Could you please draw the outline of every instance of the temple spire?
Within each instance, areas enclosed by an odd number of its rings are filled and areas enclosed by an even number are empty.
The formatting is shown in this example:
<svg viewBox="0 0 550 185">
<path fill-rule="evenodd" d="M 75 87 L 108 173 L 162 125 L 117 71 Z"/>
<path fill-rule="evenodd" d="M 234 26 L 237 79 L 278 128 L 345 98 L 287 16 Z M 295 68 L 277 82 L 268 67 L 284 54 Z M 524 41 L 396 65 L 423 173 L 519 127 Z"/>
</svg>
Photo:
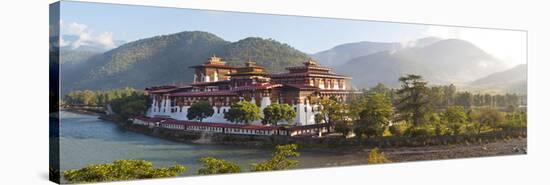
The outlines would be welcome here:
<svg viewBox="0 0 550 185">
<path fill-rule="evenodd" d="M 218 57 L 214 54 L 213 53 L 212 57 L 209 58 L 207 62 L 207 64 L 224 64 L 226 63 L 222 61 L 220 57 Z"/>
<path fill-rule="evenodd" d="M 247 62 L 245 63 L 246 67 L 251 67 L 256 66 L 256 62 L 253 61 L 249 58 Z"/>
<path fill-rule="evenodd" d="M 317 62 L 311 58 L 309 58 L 308 61 L 304 62 L 304 65 L 309 66 L 318 66 Z"/>
</svg>

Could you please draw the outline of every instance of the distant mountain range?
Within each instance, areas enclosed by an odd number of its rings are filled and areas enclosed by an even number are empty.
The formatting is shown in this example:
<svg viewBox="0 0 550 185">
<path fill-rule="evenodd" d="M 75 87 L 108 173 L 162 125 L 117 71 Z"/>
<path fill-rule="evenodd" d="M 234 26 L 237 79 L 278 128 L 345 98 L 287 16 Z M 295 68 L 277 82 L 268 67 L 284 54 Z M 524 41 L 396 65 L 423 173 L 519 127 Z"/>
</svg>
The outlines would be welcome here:
<svg viewBox="0 0 550 185">
<path fill-rule="evenodd" d="M 429 44 L 425 43 L 408 47 L 404 47 L 399 49 L 382 51 L 351 59 L 343 64 L 335 67 L 337 72 L 350 75 L 354 78 L 353 82 L 358 88 L 371 87 L 381 82 L 391 87 L 396 87 L 399 85 L 398 78 L 406 74 L 420 74 L 432 84 L 465 84 L 487 75 L 507 69 L 507 65 L 503 62 L 493 57 L 474 45 L 464 40 L 452 39 L 445 39 Z"/>
<path fill-rule="evenodd" d="M 79 49 L 61 48 L 61 82 L 62 94 L 71 90 L 94 89 L 109 89 L 123 87 L 143 88 L 148 86 L 166 84 L 182 84 L 192 82 L 194 72 L 188 67 L 203 63 L 214 54 L 223 58 L 230 65 L 239 66 L 249 59 L 253 60 L 273 73 L 284 72 L 286 67 L 300 65 L 310 57 L 316 59 L 320 64 L 332 67 L 336 72 L 353 77 L 353 86 L 357 88 L 371 87 L 381 82 L 391 87 L 399 87 L 398 77 L 412 73 L 421 75 L 432 84 L 454 84 L 478 91 L 491 90 L 501 87 L 500 92 L 522 92 L 521 76 L 527 72 L 525 68 L 514 69 L 516 75 L 507 75 L 509 69 L 505 63 L 491 56 L 473 44 L 463 40 L 429 37 L 405 43 L 358 42 L 339 45 L 331 49 L 310 55 L 304 53 L 276 40 L 251 37 L 234 42 L 227 41 L 211 33 L 198 31 L 187 31 L 173 34 L 153 37 L 127 43 L 108 51 L 89 50 L 85 47 Z M 505 81 L 514 83 L 501 84 Z"/>
<path fill-rule="evenodd" d="M 190 83 L 193 78 L 193 71 L 190 66 L 201 64 L 205 62 L 207 58 L 215 54 L 227 61 L 229 65 L 239 66 L 249 59 L 253 60 L 270 72 L 282 72 L 286 66 L 298 65 L 307 60 L 308 56 L 286 44 L 281 43 L 274 40 L 251 37 L 234 42 L 229 42 L 211 33 L 197 31 L 152 37 L 128 43 L 99 55 L 93 56 L 77 67 L 61 71 L 62 83 L 62 92 L 81 89 L 110 89 L 128 86 L 136 88 L 142 88 L 153 85 Z"/>
<path fill-rule="evenodd" d="M 428 37 L 408 42 L 404 44 L 395 42 L 391 43 L 365 41 L 359 42 L 342 44 L 334 47 L 328 50 L 322 51 L 311 55 L 312 58 L 316 60 L 321 64 L 330 67 L 338 66 L 344 64 L 350 60 L 355 58 L 372 54 L 383 51 L 387 51 L 398 50 L 410 46 L 422 47 L 423 46 L 429 45 L 441 40 L 436 37 Z"/>
<path fill-rule="evenodd" d="M 485 77 L 479 79 L 469 84 L 468 88 L 471 90 L 491 91 L 494 93 L 500 93 L 507 92 L 512 93 L 527 94 L 527 64 L 520 64 L 513 68 L 500 72 L 494 73 Z"/>
</svg>

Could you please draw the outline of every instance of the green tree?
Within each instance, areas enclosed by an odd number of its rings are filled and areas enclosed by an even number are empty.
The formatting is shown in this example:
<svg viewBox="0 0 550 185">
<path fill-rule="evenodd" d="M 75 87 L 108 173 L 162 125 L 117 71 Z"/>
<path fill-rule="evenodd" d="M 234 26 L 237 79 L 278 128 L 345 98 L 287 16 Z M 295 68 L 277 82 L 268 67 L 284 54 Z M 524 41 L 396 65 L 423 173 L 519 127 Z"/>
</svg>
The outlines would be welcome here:
<svg viewBox="0 0 550 185">
<path fill-rule="evenodd" d="M 239 166 L 234 163 L 226 161 L 222 159 L 218 159 L 213 157 L 204 157 L 199 159 L 199 160 L 202 164 L 202 168 L 198 169 L 198 174 L 217 174 L 232 173 L 236 173 L 241 172 L 241 170 Z"/>
<path fill-rule="evenodd" d="M 299 161 L 290 159 L 291 158 L 298 157 L 300 154 L 296 151 L 298 147 L 298 145 L 294 144 L 289 144 L 285 145 L 280 145 L 276 146 L 276 148 L 273 154 L 271 159 L 259 163 L 253 164 L 252 163 L 250 170 L 253 171 L 264 171 L 283 170 L 291 168 L 297 165 Z"/>
<path fill-rule="evenodd" d="M 337 122 L 335 125 L 334 131 L 338 133 L 341 133 L 344 138 L 346 138 L 346 137 L 352 130 L 351 126 L 348 122 L 344 121 L 339 121 L 341 122 Z"/>
<path fill-rule="evenodd" d="M 202 120 L 213 115 L 214 114 L 214 110 L 212 106 L 212 105 L 207 101 L 202 100 L 195 103 L 188 109 L 187 118 L 190 120 L 198 119 L 201 123 L 202 121 Z"/>
<path fill-rule="evenodd" d="M 463 125 L 467 122 L 468 117 L 465 112 L 463 107 L 461 106 L 450 106 L 446 108 L 445 112 L 442 113 L 443 120 L 446 124 L 449 129 L 451 129 L 453 135 L 456 135 L 460 133 L 460 130 Z"/>
<path fill-rule="evenodd" d="M 339 102 L 333 97 L 330 98 L 326 98 L 320 99 L 318 103 L 321 105 L 321 109 L 319 113 L 323 119 L 324 122 L 327 123 L 331 124 L 334 122 L 343 121 L 345 118 L 346 114 L 345 109 L 346 111 L 345 104 Z"/>
<path fill-rule="evenodd" d="M 277 125 L 277 123 L 281 121 L 285 121 L 288 123 L 292 123 L 293 119 L 296 117 L 296 113 L 291 106 L 287 104 L 282 104 L 274 103 L 269 105 L 263 110 L 264 116 L 262 123 L 266 124 Z"/>
<path fill-rule="evenodd" d="M 474 122 L 475 131 L 479 134 L 480 134 L 483 127 L 489 127 L 493 129 L 494 131 L 504 120 L 504 114 L 495 109 L 489 108 L 482 108 L 478 110 L 472 112 L 471 118 L 475 123 Z"/>
<path fill-rule="evenodd" d="M 135 95 L 131 96 L 127 96 L 122 98 L 115 99 L 111 101 L 110 105 L 117 119 L 121 121 L 128 121 L 128 119 L 139 115 L 143 115 L 145 112 L 147 108 L 147 97 L 144 95 Z"/>
<path fill-rule="evenodd" d="M 102 164 L 93 164 L 77 170 L 67 170 L 63 172 L 63 176 L 66 181 L 70 183 L 85 183 L 94 182 L 117 181 L 122 180 L 145 179 L 149 178 L 172 177 L 176 176 L 186 171 L 185 167 L 180 165 L 164 168 L 153 168 L 153 164 L 150 162 L 142 160 L 117 160 L 112 163 Z"/>
<path fill-rule="evenodd" d="M 425 119 L 426 113 L 430 112 L 431 108 L 430 103 L 429 94 L 426 81 L 424 81 L 420 75 L 409 74 L 409 75 L 399 78 L 399 80 L 402 84 L 400 89 L 397 90 L 397 94 L 399 95 L 399 99 L 397 101 L 397 110 L 400 116 L 400 119 L 410 121 L 412 124 L 412 126 L 418 126 L 424 123 Z"/>
<path fill-rule="evenodd" d="M 379 137 L 383 135 L 385 128 L 389 122 L 393 114 L 393 108 L 391 103 L 388 98 L 386 98 L 384 94 L 376 93 L 368 96 L 366 105 L 364 109 L 360 114 L 360 118 L 357 122 L 358 126 L 364 128 L 365 135 L 368 137 L 374 136 Z"/>
<path fill-rule="evenodd" d="M 224 118 L 232 122 L 239 123 L 243 123 L 248 124 L 253 121 L 261 119 L 260 110 L 255 104 L 245 101 L 241 101 L 231 105 L 231 106 L 228 112 L 224 114 Z"/>
</svg>

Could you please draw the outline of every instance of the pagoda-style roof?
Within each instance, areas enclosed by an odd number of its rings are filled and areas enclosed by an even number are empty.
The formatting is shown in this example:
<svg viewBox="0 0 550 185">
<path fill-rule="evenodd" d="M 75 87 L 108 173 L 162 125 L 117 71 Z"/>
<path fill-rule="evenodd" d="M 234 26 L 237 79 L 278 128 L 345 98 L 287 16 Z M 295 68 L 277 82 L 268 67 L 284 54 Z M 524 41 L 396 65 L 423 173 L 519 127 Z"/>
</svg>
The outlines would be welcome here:
<svg viewBox="0 0 550 185">
<path fill-rule="evenodd" d="M 223 58 L 217 57 L 214 55 L 208 59 L 205 63 L 200 65 L 190 66 L 190 68 L 204 68 L 206 67 L 219 68 L 234 69 L 239 67 L 237 67 L 224 65 L 227 63 L 221 59 Z"/>
<path fill-rule="evenodd" d="M 351 79 L 351 77 L 343 75 L 341 75 L 330 73 L 320 73 L 306 72 L 302 72 L 300 73 L 287 73 L 271 74 L 270 77 L 273 78 L 277 78 L 296 77 L 322 77 L 326 78 L 345 79 Z"/>
<path fill-rule="evenodd" d="M 236 96 L 237 94 L 236 92 L 229 90 L 219 90 L 217 91 L 209 91 L 191 92 L 180 92 L 171 94 L 170 96 L 175 97 L 196 97 L 221 96 Z"/>
<path fill-rule="evenodd" d="M 313 86 L 308 85 L 310 84 L 285 84 L 282 86 L 287 87 L 288 87 L 301 90 L 319 90 L 320 88 Z"/>
<path fill-rule="evenodd" d="M 203 82 L 198 82 L 190 84 L 190 86 L 215 86 L 223 84 L 226 84 L 230 82 L 230 80 L 221 80 L 217 81 Z"/>
<path fill-rule="evenodd" d="M 251 90 L 261 90 L 272 89 L 277 87 L 281 87 L 282 86 L 281 84 L 263 83 L 256 83 L 258 84 L 254 84 L 245 86 L 240 86 L 233 89 L 234 91 Z"/>
<path fill-rule="evenodd" d="M 294 72 L 311 71 L 330 72 L 331 69 L 320 65 L 314 60 L 310 58 L 308 61 L 302 63 L 304 64 L 303 66 L 299 66 L 287 67 L 286 69 L 290 71 L 290 72 Z"/>
<path fill-rule="evenodd" d="M 150 87 L 145 89 L 148 93 L 153 94 L 162 94 L 166 93 L 175 92 L 182 90 L 192 88 L 189 86 L 181 87 L 169 85 L 165 85 L 167 86 L 158 86 Z"/>
<path fill-rule="evenodd" d="M 267 76 L 267 73 L 265 72 L 265 68 L 264 68 L 260 66 L 256 65 L 256 62 L 250 60 L 246 62 L 244 67 L 241 67 L 237 68 L 237 72 L 236 73 L 228 74 L 230 76 Z"/>
</svg>

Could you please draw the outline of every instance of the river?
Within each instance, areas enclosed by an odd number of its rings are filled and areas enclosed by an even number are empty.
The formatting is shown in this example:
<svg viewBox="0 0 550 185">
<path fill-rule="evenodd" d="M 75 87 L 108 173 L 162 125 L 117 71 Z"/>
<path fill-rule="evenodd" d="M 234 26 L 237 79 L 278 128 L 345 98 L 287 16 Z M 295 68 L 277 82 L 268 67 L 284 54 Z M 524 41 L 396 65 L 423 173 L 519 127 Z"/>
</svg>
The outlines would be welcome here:
<svg viewBox="0 0 550 185">
<path fill-rule="evenodd" d="M 237 163 L 246 172 L 250 164 L 270 158 L 272 149 L 250 147 L 181 143 L 165 140 L 121 129 L 113 123 L 99 119 L 95 116 L 63 111 L 60 114 L 60 166 L 61 170 L 73 169 L 81 168 L 92 163 L 108 163 L 120 159 L 138 159 L 151 161 L 157 167 L 168 166 L 176 164 L 180 164 L 186 166 L 189 170 L 183 175 L 187 176 L 196 174 L 200 166 L 198 159 L 202 157 L 209 156 L 216 157 Z M 297 160 L 299 161 L 299 168 L 306 168 L 365 163 L 366 157 L 351 155 L 336 155 L 323 152 L 304 151 L 300 151 L 301 155 Z"/>
</svg>

